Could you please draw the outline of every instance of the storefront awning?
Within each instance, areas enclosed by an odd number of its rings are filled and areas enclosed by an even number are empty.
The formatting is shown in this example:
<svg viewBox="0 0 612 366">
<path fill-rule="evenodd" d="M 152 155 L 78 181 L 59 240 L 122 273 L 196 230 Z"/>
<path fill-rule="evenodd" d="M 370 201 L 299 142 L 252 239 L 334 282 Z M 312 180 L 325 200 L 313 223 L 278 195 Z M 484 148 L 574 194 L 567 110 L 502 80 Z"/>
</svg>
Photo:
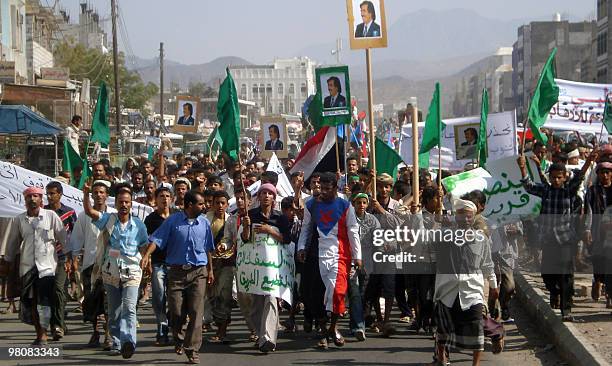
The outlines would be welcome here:
<svg viewBox="0 0 612 366">
<path fill-rule="evenodd" d="M 37 114 L 27 107 L 23 105 L 0 105 L 0 134 L 19 135 L 44 136 L 55 136 L 60 134 L 64 131 L 54 123 Z"/>
</svg>

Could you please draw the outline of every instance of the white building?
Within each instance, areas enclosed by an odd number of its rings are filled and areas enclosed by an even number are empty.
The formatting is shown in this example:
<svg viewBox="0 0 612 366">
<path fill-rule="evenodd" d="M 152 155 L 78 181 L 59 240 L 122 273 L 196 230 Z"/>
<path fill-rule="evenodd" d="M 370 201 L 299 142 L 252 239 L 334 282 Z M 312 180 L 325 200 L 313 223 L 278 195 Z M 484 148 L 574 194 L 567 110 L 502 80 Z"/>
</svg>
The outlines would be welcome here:
<svg viewBox="0 0 612 366">
<path fill-rule="evenodd" d="M 296 115 L 300 113 L 303 104 L 310 94 L 316 94 L 315 68 L 316 62 L 306 57 L 287 59 L 277 59 L 270 65 L 246 65 L 230 66 L 230 71 L 234 79 L 237 91 L 240 99 L 256 102 L 260 108 L 260 114 L 264 115 L 279 114 L 291 114 Z"/>
<path fill-rule="evenodd" d="M 0 80 L 3 82 L 23 84 L 27 82 L 28 72 L 28 68 L 26 54 L 26 36 L 25 17 L 26 11 L 25 0 L 0 0 L 0 49 L 1 53 L 0 68 Z"/>
</svg>

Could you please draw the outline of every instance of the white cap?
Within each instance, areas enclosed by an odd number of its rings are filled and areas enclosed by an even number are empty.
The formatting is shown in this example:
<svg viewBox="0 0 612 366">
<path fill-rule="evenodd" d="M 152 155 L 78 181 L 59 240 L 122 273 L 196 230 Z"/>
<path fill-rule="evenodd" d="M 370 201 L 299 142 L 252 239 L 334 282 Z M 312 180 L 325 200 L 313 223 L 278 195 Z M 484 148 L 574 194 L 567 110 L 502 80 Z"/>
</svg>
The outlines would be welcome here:
<svg viewBox="0 0 612 366">
<path fill-rule="evenodd" d="M 580 156 L 579 151 L 578 149 L 574 149 L 573 151 L 569 152 L 567 156 L 569 157 L 567 158 L 575 158 Z"/>
<path fill-rule="evenodd" d="M 471 210 L 475 212 L 477 211 L 477 207 L 476 206 L 472 201 L 460 199 L 456 199 L 453 204 L 453 207 L 455 211 L 462 209 L 467 209 Z"/>
</svg>

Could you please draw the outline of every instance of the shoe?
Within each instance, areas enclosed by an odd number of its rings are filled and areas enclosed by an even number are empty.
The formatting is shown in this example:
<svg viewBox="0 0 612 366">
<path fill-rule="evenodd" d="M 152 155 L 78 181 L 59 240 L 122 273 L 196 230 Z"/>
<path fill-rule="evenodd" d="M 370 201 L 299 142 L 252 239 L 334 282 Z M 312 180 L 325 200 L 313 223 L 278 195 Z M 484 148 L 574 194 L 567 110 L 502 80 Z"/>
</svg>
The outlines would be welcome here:
<svg viewBox="0 0 612 366">
<path fill-rule="evenodd" d="M 99 336 L 101 335 L 97 331 L 93 333 L 87 345 L 87 347 L 92 348 L 96 348 L 100 346 Z"/>
<path fill-rule="evenodd" d="M 134 353 L 135 349 L 135 345 L 131 342 L 126 342 L 122 345 L 121 350 L 121 354 L 124 359 L 128 359 L 131 358 Z"/>
<path fill-rule="evenodd" d="M 579 319 L 575 317 L 570 313 L 567 314 L 562 316 L 562 321 L 564 322 L 583 323 L 584 323 L 584 321 L 583 319 Z"/>
<path fill-rule="evenodd" d="M 62 339 L 64 335 L 64 330 L 63 332 L 62 328 L 56 327 L 53 332 L 53 339 L 54 341 L 58 341 Z"/>
<path fill-rule="evenodd" d="M 297 329 L 295 322 L 293 319 L 287 319 L 284 323 L 283 321 L 284 330 L 285 332 L 290 333 L 295 333 Z"/>
<path fill-rule="evenodd" d="M 504 337 L 502 336 L 500 336 L 492 340 L 492 353 L 494 354 L 498 354 L 502 352 L 504 348 Z"/>
<path fill-rule="evenodd" d="M 184 349 L 183 343 L 179 342 L 175 344 L 175 352 L 177 355 L 181 355 L 183 354 L 185 350 Z"/>
<path fill-rule="evenodd" d="M 399 322 L 405 323 L 409 323 L 411 322 L 411 318 L 408 316 L 403 316 L 399 318 Z"/>
<path fill-rule="evenodd" d="M 188 359 L 188 363 L 191 364 L 198 364 L 200 363 L 199 354 L 197 351 L 193 350 L 186 350 L 185 352 Z"/>
<path fill-rule="evenodd" d="M 366 335 L 364 330 L 360 329 L 359 329 L 355 332 L 355 336 L 358 341 L 362 342 L 366 340 Z"/>
<path fill-rule="evenodd" d="M 270 341 L 265 341 L 264 344 L 259 347 L 260 352 L 266 354 L 270 352 L 274 352 L 275 350 L 275 344 Z"/>
<path fill-rule="evenodd" d="M 48 344 L 48 343 L 47 339 L 41 340 L 43 339 L 35 339 L 31 344 L 31 345 L 36 346 L 44 346 Z"/>
<path fill-rule="evenodd" d="M 328 348 L 328 341 L 326 336 L 321 336 L 317 345 L 317 348 L 327 350 Z"/>
<path fill-rule="evenodd" d="M 122 354 L 120 350 L 116 349 L 111 349 L 109 353 L 109 355 L 113 356 L 117 356 Z"/>
<path fill-rule="evenodd" d="M 333 334 L 327 336 L 331 336 L 332 339 L 335 346 L 336 345 L 338 347 L 343 347 L 345 344 L 345 340 L 340 333 L 336 330 Z"/>
</svg>

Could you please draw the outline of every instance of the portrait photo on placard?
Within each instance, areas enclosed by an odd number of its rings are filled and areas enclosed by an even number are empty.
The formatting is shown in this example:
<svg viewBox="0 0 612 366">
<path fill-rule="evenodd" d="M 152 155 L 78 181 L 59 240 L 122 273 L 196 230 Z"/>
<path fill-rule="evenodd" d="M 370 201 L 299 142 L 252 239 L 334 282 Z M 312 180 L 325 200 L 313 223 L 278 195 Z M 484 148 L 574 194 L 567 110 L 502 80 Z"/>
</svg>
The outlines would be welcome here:
<svg viewBox="0 0 612 366">
<path fill-rule="evenodd" d="M 347 0 L 347 9 L 349 21 L 349 38 L 351 49 L 380 48 L 387 47 L 386 21 L 385 17 L 384 0 Z"/>
<path fill-rule="evenodd" d="M 354 30 L 354 38 L 382 38 L 382 29 L 380 23 L 380 18 L 376 15 L 381 14 L 380 7 L 380 0 L 353 0 Z"/>
<path fill-rule="evenodd" d="M 479 124 L 467 124 L 465 125 L 458 125 L 454 126 L 455 145 L 456 157 L 457 160 L 468 160 L 477 159 L 478 149 L 478 140 Z"/>
<path fill-rule="evenodd" d="M 288 151 L 287 140 L 288 134 L 286 120 L 279 118 L 270 118 L 260 120 L 261 126 L 261 146 L 262 156 L 267 157 L 271 156 L 274 151 L 279 158 L 286 157 Z"/>
<path fill-rule="evenodd" d="M 330 110 L 342 108 L 343 109 L 347 108 L 348 102 L 346 95 L 346 75 L 342 72 L 334 72 L 330 73 L 324 73 L 320 75 L 321 94 L 323 103 L 323 110 Z"/>
<path fill-rule="evenodd" d="M 185 96 L 176 96 L 176 111 L 174 129 L 176 132 L 189 133 L 196 133 L 198 126 L 199 100 L 196 98 Z"/>
</svg>

